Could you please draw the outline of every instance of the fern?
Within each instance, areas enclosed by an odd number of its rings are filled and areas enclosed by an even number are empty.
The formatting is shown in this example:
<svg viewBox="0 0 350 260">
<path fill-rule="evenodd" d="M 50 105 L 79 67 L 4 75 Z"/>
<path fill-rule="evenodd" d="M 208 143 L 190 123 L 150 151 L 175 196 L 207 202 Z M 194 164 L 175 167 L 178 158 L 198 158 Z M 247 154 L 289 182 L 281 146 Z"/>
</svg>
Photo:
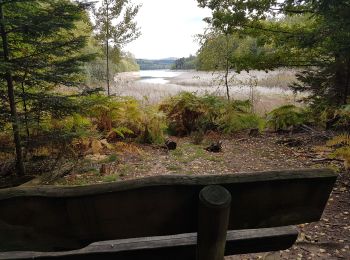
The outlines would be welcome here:
<svg viewBox="0 0 350 260">
<path fill-rule="evenodd" d="M 262 130 L 262 125 L 264 125 L 263 120 L 256 115 L 248 113 L 244 113 L 232 112 L 232 111 L 222 115 L 218 120 L 217 122 L 219 126 L 219 130 L 227 134 L 233 133 L 239 131 L 246 129 L 259 128 L 257 129 Z"/>
<path fill-rule="evenodd" d="M 350 146 L 350 134 L 345 133 L 334 137 L 330 140 L 327 142 L 327 146 L 332 146 L 341 145 Z"/>
<path fill-rule="evenodd" d="M 159 109 L 166 114 L 169 126 L 169 127 L 174 134 L 180 135 L 184 135 L 189 134 L 193 131 L 196 131 L 199 127 L 199 121 L 206 112 L 205 108 L 203 104 L 203 100 L 199 97 L 192 93 L 186 92 L 182 92 L 176 96 L 172 97 L 161 104 Z"/>
<path fill-rule="evenodd" d="M 334 137 L 330 140 L 327 142 L 327 146 L 336 147 L 335 151 L 330 155 L 335 158 L 340 158 L 344 160 L 344 165 L 347 170 L 349 170 L 350 168 L 350 134 L 346 133 L 345 133 Z"/>
<path fill-rule="evenodd" d="M 159 144 L 164 142 L 165 138 L 164 133 L 167 127 L 165 119 L 165 114 L 157 109 L 157 107 L 155 107 L 149 106 L 151 107 L 144 108 L 143 111 L 141 119 L 142 125 L 141 133 L 139 137 L 139 141 L 143 143 L 155 143 Z"/>
<path fill-rule="evenodd" d="M 252 128 L 260 128 L 263 120 L 254 114 L 250 113 L 251 109 L 251 103 L 248 101 L 241 101 L 237 100 L 233 101 L 228 101 L 222 97 L 211 95 L 198 96 L 194 94 L 185 92 L 180 94 L 165 101 L 159 108 L 166 114 L 169 126 L 170 132 L 179 135 L 191 134 L 191 132 L 205 132 L 209 130 L 218 130 L 226 133 L 230 133 L 241 130 Z"/>
<path fill-rule="evenodd" d="M 134 134 L 134 132 L 126 127 L 118 127 L 116 128 L 111 129 L 114 131 L 112 132 L 114 132 L 119 136 L 122 138 L 125 138 L 125 135 L 128 134 Z"/>
<path fill-rule="evenodd" d="M 338 118 L 338 120 L 336 124 L 336 129 L 347 130 L 349 134 L 350 130 L 350 105 L 346 105 L 336 111 L 334 116 Z"/>
<path fill-rule="evenodd" d="M 282 130 L 289 130 L 289 128 L 298 126 L 303 124 L 307 122 L 307 117 L 305 112 L 306 111 L 301 108 L 297 107 L 293 105 L 286 105 L 278 108 L 272 111 L 268 114 L 266 119 L 267 121 L 267 126 L 274 129 L 275 131 Z"/>
</svg>

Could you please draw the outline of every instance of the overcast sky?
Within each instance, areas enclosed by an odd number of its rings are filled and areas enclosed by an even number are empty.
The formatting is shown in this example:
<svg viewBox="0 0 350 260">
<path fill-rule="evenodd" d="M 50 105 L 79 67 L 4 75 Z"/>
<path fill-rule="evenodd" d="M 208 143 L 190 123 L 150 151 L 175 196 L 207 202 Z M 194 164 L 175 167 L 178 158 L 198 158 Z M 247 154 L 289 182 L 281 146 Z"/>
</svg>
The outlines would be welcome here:
<svg viewBox="0 0 350 260">
<path fill-rule="evenodd" d="M 202 33 L 206 25 L 201 19 L 210 16 L 210 11 L 197 7 L 197 0 L 133 0 L 133 3 L 142 5 L 137 17 L 138 24 L 141 29 L 142 35 L 135 41 L 126 46 L 124 50 L 129 51 L 134 54 L 137 58 L 156 59 L 172 57 L 185 57 L 191 54 L 195 54 L 199 47 L 194 38 L 194 35 Z"/>
</svg>

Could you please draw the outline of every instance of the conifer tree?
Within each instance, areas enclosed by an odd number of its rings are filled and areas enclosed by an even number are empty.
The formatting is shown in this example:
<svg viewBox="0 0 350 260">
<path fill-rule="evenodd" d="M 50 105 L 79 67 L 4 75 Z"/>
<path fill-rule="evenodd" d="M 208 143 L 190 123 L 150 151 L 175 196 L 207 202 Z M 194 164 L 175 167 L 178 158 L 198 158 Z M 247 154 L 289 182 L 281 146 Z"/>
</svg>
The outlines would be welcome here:
<svg viewBox="0 0 350 260">
<path fill-rule="evenodd" d="M 60 110 L 67 108 L 57 106 L 59 97 L 51 92 L 54 87 L 60 85 L 75 86 L 82 82 L 81 72 L 82 64 L 92 58 L 92 54 L 84 54 L 80 52 L 86 44 L 86 35 L 76 33 L 78 23 L 87 19 L 87 15 L 84 9 L 85 5 L 72 2 L 68 0 L 0 0 L 0 13 L 1 17 L 0 26 L 1 41 L 0 48 L 0 55 L 2 59 L 0 66 L 0 91 L 4 104 L 8 104 L 11 119 L 16 150 L 16 171 L 18 175 L 24 175 L 21 135 L 23 131 L 20 122 L 19 113 L 25 112 L 25 120 L 28 124 L 28 109 L 32 109 L 35 102 L 40 103 L 43 109 L 49 107 L 58 114 Z M 19 101 L 22 97 L 23 107 Z"/>
</svg>

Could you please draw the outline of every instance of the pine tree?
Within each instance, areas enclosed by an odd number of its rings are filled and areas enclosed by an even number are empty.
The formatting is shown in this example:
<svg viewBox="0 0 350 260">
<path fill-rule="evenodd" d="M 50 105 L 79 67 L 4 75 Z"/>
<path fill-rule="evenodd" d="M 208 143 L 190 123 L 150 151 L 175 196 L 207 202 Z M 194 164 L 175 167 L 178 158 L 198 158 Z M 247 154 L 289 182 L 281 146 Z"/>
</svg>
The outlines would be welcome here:
<svg viewBox="0 0 350 260">
<path fill-rule="evenodd" d="M 27 126 L 27 135 L 29 135 L 28 126 L 28 114 L 32 108 L 32 104 L 38 99 L 43 107 L 47 107 L 47 103 L 53 101 L 50 95 L 54 96 L 50 91 L 56 86 L 60 85 L 73 86 L 82 82 L 81 71 L 83 63 L 91 59 L 92 55 L 79 52 L 85 46 L 87 36 L 82 34 L 76 34 L 78 23 L 87 19 L 87 15 L 82 5 L 66 0 L 30 0 L 26 1 L 2 0 L 0 4 L 1 21 L 0 26 L 1 41 L 0 52 L 2 59 L 0 66 L 0 92 L 5 93 L 5 85 L 7 89 L 7 95 L 3 95 L 5 103 L 9 103 L 16 153 L 17 175 L 24 175 L 21 135 L 22 131 L 19 114 L 24 113 Z M 54 102 L 50 107 L 54 110 L 60 109 Z M 18 101 L 20 97 L 23 105 Z"/>
</svg>

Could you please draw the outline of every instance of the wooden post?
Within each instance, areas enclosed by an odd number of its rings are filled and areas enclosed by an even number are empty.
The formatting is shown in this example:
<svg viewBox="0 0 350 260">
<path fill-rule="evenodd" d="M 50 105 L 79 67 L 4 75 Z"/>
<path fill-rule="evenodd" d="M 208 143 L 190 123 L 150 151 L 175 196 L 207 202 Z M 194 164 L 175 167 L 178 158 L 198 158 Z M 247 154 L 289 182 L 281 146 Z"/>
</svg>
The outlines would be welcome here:
<svg viewBox="0 0 350 260">
<path fill-rule="evenodd" d="M 224 260 L 224 255 L 229 217 L 231 201 L 231 194 L 224 187 L 216 185 L 211 185 L 202 189 L 199 195 L 198 229 L 197 242 L 197 260 Z"/>
</svg>

